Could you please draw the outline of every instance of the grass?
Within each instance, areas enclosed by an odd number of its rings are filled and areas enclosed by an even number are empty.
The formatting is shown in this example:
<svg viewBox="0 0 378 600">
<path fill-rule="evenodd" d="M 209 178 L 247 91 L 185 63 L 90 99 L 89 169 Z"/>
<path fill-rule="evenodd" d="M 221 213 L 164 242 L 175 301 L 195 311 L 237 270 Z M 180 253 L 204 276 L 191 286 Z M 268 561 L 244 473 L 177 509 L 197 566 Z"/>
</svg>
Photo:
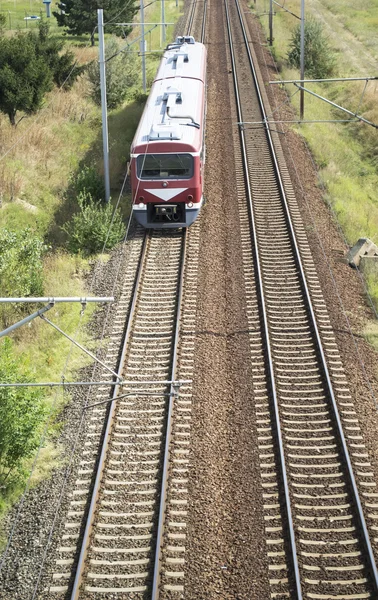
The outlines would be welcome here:
<svg viewBox="0 0 378 600">
<path fill-rule="evenodd" d="M 319 167 L 319 176 L 326 189 L 326 199 L 336 214 L 348 243 L 352 246 L 359 237 L 368 237 L 378 244 L 378 204 L 376 194 L 378 186 L 378 151 L 376 130 L 361 123 L 355 124 L 326 123 L 322 124 L 309 124 L 297 127 L 297 131 L 306 139 Z M 367 3 L 363 0 L 358 0 L 353 3 L 345 0 L 334 3 L 327 0 L 315 0 L 307 6 L 307 12 L 323 22 L 325 31 L 329 33 L 329 41 L 337 58 L 337 76 L 358 76 L 375 73 L 378 63 L 378 44 L 367 44 L 369 26 L 378 1 Z M 358 110 L 367 118 L 378 124 L 377 87 L 375 82 L 370 83 L 360 105 L 364 82 L 352 83 L 310 84 L 310 89 L 351 110 Z M 282 79 L 298 79 L 299 74 L 296 70 L 289 68 L 286 59 L 292 32 L 298 21 L 285 12 L 277 12 L 274 21 L 274 53 Z M 309 120 L 328 120 L 349 118 L 343 113 L 306 93 L 305 98 L 305 118 Z M 372 273 L 366 278 L 369 292 L 378 308 L 378 273 Z M 300 7 L 298 1 L 288 0 L 285 5 L 290 10 L 298 14 Z M 292 98 L 293 105 L 298 112 L 299 94 Z M 260 17 L 266 34 L 268 30 L 267 17 Z M 363 13 L 361 19 L 354 19 L 355 11 Z M 293 86 L 287 85 L 288 94 L 295 92 Z M 262 11 L 262 3 L 257 0 L 257 10 Z M 374 70 L 369 70 L 368 65 L 374 65 Z"/>
<path fill-rule="evenodd" d="M 0 13 L 4 13 L 7 19 L 5 27 L 5 31 L 14 31 L 18 29 L 33 29 L 38 27 L 38 20 L 33 21 L 29 20 L 25 20 L 25 17 L 37 16 L 42 18 L 46 16 L 46 9 L 41 0 L 0 0 Z M 51 16 L 49 20 L 51 25 L 51 30 L 58 30 L 58 26 L 55 17 Z M 56 7 L 52 5 L 52 10 L 56 10 Z"/>
</svg>

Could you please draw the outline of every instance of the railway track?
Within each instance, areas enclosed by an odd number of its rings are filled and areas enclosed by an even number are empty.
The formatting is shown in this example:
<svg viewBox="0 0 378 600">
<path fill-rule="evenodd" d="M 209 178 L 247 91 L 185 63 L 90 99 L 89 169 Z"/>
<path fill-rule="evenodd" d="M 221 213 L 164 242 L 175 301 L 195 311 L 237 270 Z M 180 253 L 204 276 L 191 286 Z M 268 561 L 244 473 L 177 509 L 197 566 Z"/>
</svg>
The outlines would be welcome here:
<svg viewBox="0 0 378 600">
<path fill-rule="evenodd" d="M 370 533 L 376 531 L 374 510 L 378 508 L 376 486 L 330 323 L 287 170 L 277 133 L 269 130 L 264 105 L 268 105 L 239 3 L 224 2 L 236 101 L 235 120 L 242 123 L 238 137 L 237 171 L 244 265 L 258 431 L 258 439 L 264 503 L 264 516 L 272 598 L 349 599 L 376 598 L 378 579 Z M 237 60 L 234 54 L 235 46 L 238 50 Z"/>
<path fill-rule="evenodd" d="M 191 380 L 194 364 L 194 334 L 198 261 L 199 257 L 199 221 L 187 230 L 147 233 L 142 244 L 140 231 L 137 243 L 131 239 L 132 255 L 123 293 L 119 302 L 120 310 L 115 319 L 115 338 L 110 341 L 106 359 L 114 361 L 119 355 L 119 371 L 134 393 L 126 396 L 119 386 L 114 388 L 110 410 L 105 410 L 109 389 L 98 389 L 83 452 L 62 537 L 52 583 L 45 591 L 48 597 L 69 597 L 73 600 L 110 597 L 157 598 L 183 593 L 185 554 L 188 457 L 189 450 L 191 409 Z M 187 29 L 188 34 L 194 35 L 199 27 L 204 35 L 205 9 L 198 17 L 198 4 L 194 3 L 190 12 Z M 178 378 L 184 380 L 179 393 L 169 382 Z M 124 335 L 120 351 L 120 338 L 123 331 Z M 186 265 L 186 255 L 191 261 Z"/>
<path fill-rule="evenodd" d="M 131 397 L 122 398 L 122 392 L 118 393 L 120 399 L 113 403 L 110 411 L 86 528 L 72 592 L 71 599 L 114 593 L 133 593 L 142 596 L 151 587 L 156 588 L 154 574 L 160 573 L 160 530 L 165 511 L 168 451 L 171 438 L 172 403 L 168 381 L 175 377 L 179 318 L 184 268 L 186 232 L 167 234 L 155 232 L 145 237 L 143 253 L 124 343 L 123 357 L 123 378 L 141 389 L 149 388 L 150 392 L 139 395 L 137 390 Z M 183 477 L 177 473 L 177 487 L 182 488 Z M 156 381 L 147 387 L 145 381 Z M 178 576 L 174 570 L 171 577 Z"/>
<path fill-rule="evenodd" d="M 132 594 L 134 598 L 159 598 L 160 584 L 167 592 L 182 591 L 185 538 L 187 447 L 189 441 L 191 392 L 189 383 L 182 386 L 182 396 L 174 398 L 175 389 L 169 384 L 177 375 L 178 363 L 183 377 L 192 377 L 193 336 L 191 332 L 195 318 L 196 268 L 198 261 L 198 228 L 194 227 L 189 245 L 186 230 L 145 234 L 121 355 L 122 375 L 132 393 L 126 396 L 116 385 L 113 395 L 114 401 L 106 418 L 106 426 L 84 531 L 74 530 L 75 523 L 66 523 L 65 546 L 60 546 L 57 565 L 65 570 L 54 573 L 55 584 L 49 587 L 49 593 L 69 595 L 73 598 L 96 598 Z M 81 487 L 74 489 L 71 518 L 84 515 L 84 504 L 88 502 L 88 490 L 85 499 L 81 500 Z M 88 450 L 84 450 L 83 468 L 79 473 L 82 477 L 92 475 L 95 457 L 88 461 Z M 183 310 L 181 304 L 185 271 L 186 291 L 190 295 Z M 96 405 L 93 409 L 96 420 L 104 419 L 103 407 Z M 185 256 L 191 256 L 191 266 L 185 270 Z M 186 331 L 185 339 L 180 343 L 179 330 Z M 80 545 L 73 544 L 79 538 Z"/>
</svg>

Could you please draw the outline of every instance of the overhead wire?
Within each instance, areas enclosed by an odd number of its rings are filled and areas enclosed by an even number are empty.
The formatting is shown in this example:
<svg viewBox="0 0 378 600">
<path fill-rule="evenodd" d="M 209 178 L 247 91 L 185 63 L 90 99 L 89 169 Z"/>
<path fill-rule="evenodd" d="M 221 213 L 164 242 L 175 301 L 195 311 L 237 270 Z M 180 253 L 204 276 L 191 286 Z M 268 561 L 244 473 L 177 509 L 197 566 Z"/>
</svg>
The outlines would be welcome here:
<svg viewBox="0 0 378 600">
<path fill-rule="evenodd" d="M 118 20 L 119 16 L 120 16 L 128 9 L 129 9 L 132 4 L 134 4 L 134 0 L 128 0 L 128 1 L 123 9 L 114 17 L 108 21 L 104 23 L 104 26 L 109 25 L 113 23 Z"/>
<path fill-rule="evenodd" d="M 47 419 L 40 440 L 39 446 L 33 462 L 30 471 L 20 502 L 19 501 L 17 512 L 12 525 L 5 549 L 1 557 L 0 564 L 0 572 L 1 574 L 20 516 L 37 464 L 42 448 L 47 436 L 53 414 L 54 414 L 60 390 L 57 390 L 51 405 Z M 111 219 L 101 253 L 105 251 L 111 230 L 120 201 L 123 194 L 129 172 L 127 168 L 120 193 L 115 207 Z M 16 140 L 16 141 L 5 153 L 0 159 L 1 160 L 19 143 L 24 139 L 35 125 L 42 115 L 40 113 L 26 132 Z M 87 44 L 80 55 L 75 62 L 69 73 L 52 100 L 42 111 L 43 112 L 51 105 L 56 96 L 62 89 L 69 79 L 80 57 L 90 44 Z M 73 341 L 70 346 L 64 366 L 61 375 L 62 382 L 64 380 L 68 365 L 74 346 Z M 93 271 L 92 281 L 89 288 L 93 289 L 97 275 L 99 261 L 97 261 Z M 79 335 L 82 323 L 82 313 L 81 311 L 78 325 L 72 339 L 76 339 Z M 131 212 L 124 239 L 126 241 L 129 230 L 132 214 Z M 117 279 L 114 279 L 113 289 L 114 289 Z M 104 323 L 104 328 L 107 321 L 107 316 Z M 93 33 L 97 30 L 97 25 L 93 31 Z M 110 311 L 110 306 L 108 306 L 108 314 Z"/>
</svg>

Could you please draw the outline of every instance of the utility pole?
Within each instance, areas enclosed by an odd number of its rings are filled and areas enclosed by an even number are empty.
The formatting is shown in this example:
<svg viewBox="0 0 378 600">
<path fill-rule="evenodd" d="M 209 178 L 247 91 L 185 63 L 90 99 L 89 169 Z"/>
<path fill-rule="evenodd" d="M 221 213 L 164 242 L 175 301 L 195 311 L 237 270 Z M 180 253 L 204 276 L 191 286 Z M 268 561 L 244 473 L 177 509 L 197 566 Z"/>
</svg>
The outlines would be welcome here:
<svg viewBox="0 0 378 600">
<path fill-rule="evenodd" d="M 300 84 L 303 88 L 304 84 L 305 58 L 305 0 L 301 0 L 301 28 L 300 51 L 300 76 L 301 82 Z M 302 88 L 300 91 L 300 120 L 303 120 L 304 116 L 304 91 Z"/>
<path fill-rule="evenodd" d="M 140 8 L 141 30 L 141 42 L 140 44 L 142 60 L 142 75 L 143 87 L 143 91 L 146 92 L 146 71 L 145 48 L 145 33 L 144 12 L 144 8 L 143 1 L 145 0 L 140 0 Z"/>
<path fill-rule="evenodd" d="M 269 11 L 269 43 L 271 47 L 273 44 L 273 0 L 270 0 Z"/>
<path fill-rule="evenodd" d="M 105 189 L 105 201 L 109 203 L 110 197 L 109 159 L 108 129 L 107 112 L 106 83 L 105 62 L 104 26 L 103 19 L 103 9 L 98 9 L 98 24 L 99 46 L 99 57 L 100 77 L 101 95 L 102 117 L 103 150 L 104 169 Z"/>
<path fill-rule="evenodd" d="M 166 38 L 165 23 L 165 0 L 161 0 L 161 17 L 162 25 L 161 36 L 162 44 L 164 47 Z"/>
</svg>

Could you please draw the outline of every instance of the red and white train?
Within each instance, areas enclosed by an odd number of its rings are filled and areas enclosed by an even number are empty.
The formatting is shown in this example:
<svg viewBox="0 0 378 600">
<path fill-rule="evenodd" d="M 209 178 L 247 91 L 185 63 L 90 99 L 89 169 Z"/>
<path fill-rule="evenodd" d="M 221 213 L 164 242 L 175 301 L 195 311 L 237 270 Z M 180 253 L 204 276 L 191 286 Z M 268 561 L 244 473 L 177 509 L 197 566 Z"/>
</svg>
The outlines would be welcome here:
<svg viewBox="0 0 378 600">
<path fill-rule="evenodd" d="M 203 203 L 203 170 L 205 154 L 206 67 L 206 47 L 191 36 L 177 37 L 175 43 L 169 45 L 165 51 L 131 147 L 131 177 L 133 212 L 138 222 L 145 228 L 173 228 L 190 226 L 198 215 Z"/>
</svg>

